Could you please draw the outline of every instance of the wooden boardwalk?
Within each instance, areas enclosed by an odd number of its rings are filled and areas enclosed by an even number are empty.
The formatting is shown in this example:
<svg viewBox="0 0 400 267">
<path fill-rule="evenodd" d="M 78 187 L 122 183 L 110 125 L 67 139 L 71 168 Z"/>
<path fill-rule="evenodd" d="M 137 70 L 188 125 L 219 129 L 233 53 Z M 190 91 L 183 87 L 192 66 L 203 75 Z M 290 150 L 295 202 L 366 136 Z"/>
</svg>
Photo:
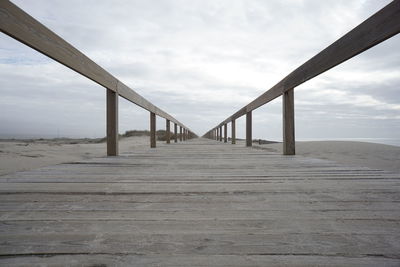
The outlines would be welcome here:
<svg viewBox="0 0 400 267">
<path fill-rule="evenodd" d="M 271 266 L 276 265 L 305 266 L 314 265 L 384 266 L 400 266 L 400 175 L 366 168 L 347 167 L 332 162 L 296 156 L 285 156 L 258 149 L 222 143 L 206 139 L 194 139 L 186 142 L 133 151 L 118 157 L 98 158 L 81 162 L 58 165 L 0 177 L 0 266 L 8 266 L 14 264 L 32 266 L 40 263 L 85 266 Z"/>
</svg>

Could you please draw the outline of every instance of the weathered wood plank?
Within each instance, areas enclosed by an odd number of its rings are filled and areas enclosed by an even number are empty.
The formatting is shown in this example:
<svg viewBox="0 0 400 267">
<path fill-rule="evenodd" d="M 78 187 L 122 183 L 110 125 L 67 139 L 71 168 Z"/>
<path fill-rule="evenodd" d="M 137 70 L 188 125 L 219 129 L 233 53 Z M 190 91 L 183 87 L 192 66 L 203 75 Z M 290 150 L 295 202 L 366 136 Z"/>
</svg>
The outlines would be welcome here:
<svg viewBox="0 0 400 267">
<path fill-rule="evenodd" d="M 8 257 L 0 258 L 0 264 L 7 266 L 21 265 L 26 266 L 39 265 L 60 266 L 133 266 L 166 266 L 171 267 L 202 266 L 231 267 L 278 266 L 325 266 L 332 267 L 343 266 L 364 267 L 369 266 L 374 267 L 378 266 L 399 267 L 400 260 L 392 258 L 386 258 L 378 255 L 360 256 L 351 257 L 343 255 L 314 255 L 312 254 L 298 255 L 289 254 L 285 255 L 270 254 L 258 255 L 251 254 L 247 255 L 160 255 L 156 254 L 152 255 L 138 255 L 120 254 L 116 255 L 104 254 L 81 254 L 70 255 L 55 255 L 51 257 L 43 257 L 47 255 L 30 255 L 26 257 Z"/>
<path fill-rule="evenodd" d="M 107 118 L 106 122 L 107 126 L 107 154 L 109 156 L 117 156 L 119 152 L 118 141 L 119 136 L 118 131 L 118 94 L 113 91 L 109 89 L 106 89 L 107 113 Z"/>
<path fill-rule="evenodd" d="M 283 117 L 283 155 L 295 155 L 295 126 L 294 103 L 294 88 L 283 93 L 283 98 L 282 105 L 283 113 L 282 111 Z"/>
<path fill-rule="evenodd" d="M 250 111 L 246 113 L 246 145 L 247 147 L 251 147 L 252 145 L 252 111 Z"/>
<path fill-rule="evenodd" d="M 390 265 L 400 262 L 400 174 L 365 168 L 343 166 L 333 162 L 294 156 L 289 158 L 266 151 L 221 143 L 205 139 L 193 139 L 174 145 L 160 144 L 156 154 L 149 148 L 142 148 L 115 158 L 100 158 L 65 164 L 0 177 L 0 257 L 0 264 L 23 263 L 27 255 L 43 264 L 48 258 L 41 261 L 35 257 L 64 255 L 63 260 L 84 259 L 90 261 L 88 255 L 97 255 L 101 262 L 106 262 L 104 255 L 131 258 L 140 253 L 145 262 L 162 262 L 170 254 L 179 254 L 179 258 L 169 259 L 177 266 L 186 266 L 184 259 L 195 259 L 202 266 L 209 264 L 203 256 L 215 259 L 220 256 L 227 260 L 217 262 L 227 265 L 254 266 L 247 262 L 248 257 L 263 256 L 262 263 L 269 262 L 270 257 L 280 257 L 280 263 L 294 259 L 299 266 L 317 262 L 326 265 L 343 262 L 356 265 L 375 263 Z M 234 255 L 237 262 L 230 262 Z"/>
</svg>

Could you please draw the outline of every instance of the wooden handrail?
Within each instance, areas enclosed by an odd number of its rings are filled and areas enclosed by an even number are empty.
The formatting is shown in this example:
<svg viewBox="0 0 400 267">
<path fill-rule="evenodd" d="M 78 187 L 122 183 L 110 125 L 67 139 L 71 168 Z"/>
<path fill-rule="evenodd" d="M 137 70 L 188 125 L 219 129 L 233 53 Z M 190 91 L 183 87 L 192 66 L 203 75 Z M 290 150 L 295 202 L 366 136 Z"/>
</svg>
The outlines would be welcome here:
<svg viewBox="0 0 400 267">
<path fill-rule="evenodd" d="M 269 102 L 309 80 L 357 55 L 399 33 L 400 31 L 400 0 L 394 0 L 386 6 L 336 41 L 296 69 L 275 85 L 251 102 L 226 119 L 206 133 L 205 136 L 210 136 L 214 130 L 248 113 Z"/>
<path fill-rule="evenodd" d="M 159 116 L 169 120 L 189 130 L 189 128 L 161 109 L 157 107 L 120 81 L 66 41 L 11 2 L 7 0 L 0 0 L 0 31 L 21 42 L 86 77 L 104 87 L 115 92 L 120 96 L 133 103 Z"/>
<path fill-rule="evenodd" d="M 136 92 L 120 81 L 77 49 L 14 4 L 7 0 L 0 0 L 0 31 L 4 33 L 73 70 L 95 82 L 107 89 L 107 155 L 113 156 L 118 155 L 118 95 L 133 103 L 149 111 L 151 115 L 151 147 L 155 147 L 155 116 L 157 115 L 166 119 L 169 124 L 170 121 L 181 127 L 188 136 L 197 136 L 182 123 L 141 96 Z M 169 134 L 169 128 L 167 130 Z"/>
</svg>

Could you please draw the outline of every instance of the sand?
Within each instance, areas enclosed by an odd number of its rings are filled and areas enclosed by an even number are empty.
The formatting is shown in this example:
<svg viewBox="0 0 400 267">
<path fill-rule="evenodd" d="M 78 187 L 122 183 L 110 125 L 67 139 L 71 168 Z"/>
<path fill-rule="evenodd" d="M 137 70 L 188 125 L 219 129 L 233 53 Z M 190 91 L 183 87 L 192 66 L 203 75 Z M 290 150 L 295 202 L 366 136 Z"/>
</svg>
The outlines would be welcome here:
<svg viewBox="0 0 400 267">
<path fill-rule="evenodd" d="M 4 140 L 0 141 L 0 175 L 3 175 L 20 171 L 30 170 L 43 167 L 68 162 L 77 161 L 89 158 L 106 156 L 106 143 L 88 143 L 82 140 L 48 140 L 13 141 L 10 140 L 6 141 Z M 138 147 L 144 147 L 149 146 L 149 136 L 141 136 L 139 137 L 129 137 L 121 139 L 119 147 L 121 153 L 131 151 Z M 72 142 L 77 144 L 69 144 Z"/>
<path fill-rule="evenodd" d="M 20 171 L 30 170 L 46 166 L 96 157 L 101 157 L 106 155 L 106 143 L 89 143 L 79 140 L 76 141 L 82 143 L 70 144 L 71 141 L 38 140 L 34 141 L 6 141 L 2 140 L 0 143 L 0 175 L 3 175 Z M 334 161 L 350 166 L 368 167 L 374 169 L 380 169 L 400 173 L 400 147 L 378 144 L 362 142 L 338 141 L 314 141 L 310 142 L 296 142 L 296 151 L 297 155 Z M 136 148 L 141 147 L 149 147 L 149 136 L 141 136 L 139 137 L 129 137 L 120 139 L 120 153 L 132 151 Z M 252 145 L 257 149 L 265 149 L 272 152 L 282 153 L 282 143 L 260 145 L 255 143 Z M 239 145 L 244 145 L 241 141 Z"/>
<path fill-rule="evenodd" d="M 384 170 L 400 173 L 400 147 L 374 143 L 347 141 L 310 141 L 308 142 L 296 142 L 296 155 L 329 160 L 344 164 L 350 166 L 368 167 L 368 168 Z M 255 144 L 252 146 L 275 152 L 282 153 L 282 143 L 261 145 Z"/>
</svg>

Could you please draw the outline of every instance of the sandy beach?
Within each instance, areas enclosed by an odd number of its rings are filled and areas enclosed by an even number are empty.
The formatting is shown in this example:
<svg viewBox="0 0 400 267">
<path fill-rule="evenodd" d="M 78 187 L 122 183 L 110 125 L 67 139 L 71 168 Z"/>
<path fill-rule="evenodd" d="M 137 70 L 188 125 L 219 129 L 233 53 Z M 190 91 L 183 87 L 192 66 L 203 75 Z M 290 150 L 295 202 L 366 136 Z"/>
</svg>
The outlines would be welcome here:
<svg viewBox="0 0 400 267">
<path fill-rule="evenodd" d="M 308 141 L 306 142 L 296 142 L 296 155 L 329 160 L 351 166 L 367 167 L 374 169 L 378 169 L 396 172 L 400 172 L 400 147 L 374 143 L 347 141 Z M 256 148 L 266 149 L 272 152 L 282 153 L 282 143 L 266 144 L 260 145 L 255 143 L 252 145 Z"/>
<path fill-rule="evenodd" d="M 51 165 L 80 160 L 89 158 L 106 156 L 106 143 L 88 143 L 87 141 L 73 140 L 45 140 L 4 140 L 0 141 L 0 175 L 39 168 Z M 298 156 L 302 156 L 330 160 L 350 166 L 368 167 L 368 168 L 385 170 L 389 171 L 400 172 L 400 147 L 380 144 L 360 142 L 342 141 L 313 141 L 309 142 L 296 142 L 296 152 Z M 135 136 L 120 139 L 120 153 L 128 152 L 140 147 L 144 148 L 149 146 L 149 136 Z M 282 149 L 282 143 L 266 144 L 261 145 L 253 143 L 254 149 L 264 149 L 273 152 L 281 153 Z M 240 141 L 238 145 L 245 145 Z"/>
<path fill-rule="evenodd" d="M 72 139 L 68 140 L 44 139 L 42 140 L 4 140 L 0 141 L 0 175 L 39 168 L 51 165 L 74 161 L 78 161 L 84 159 L 96 157 L 101 157 L 106 155 L 106 143 L 89 143 L 83 140 L 76 140 Z M 136 148 L 149 146 L 149 136 L 135 136 L 131 137 L 122 138 L 119 145 L 120 153 L 131 151 Z"/>
</svg>

